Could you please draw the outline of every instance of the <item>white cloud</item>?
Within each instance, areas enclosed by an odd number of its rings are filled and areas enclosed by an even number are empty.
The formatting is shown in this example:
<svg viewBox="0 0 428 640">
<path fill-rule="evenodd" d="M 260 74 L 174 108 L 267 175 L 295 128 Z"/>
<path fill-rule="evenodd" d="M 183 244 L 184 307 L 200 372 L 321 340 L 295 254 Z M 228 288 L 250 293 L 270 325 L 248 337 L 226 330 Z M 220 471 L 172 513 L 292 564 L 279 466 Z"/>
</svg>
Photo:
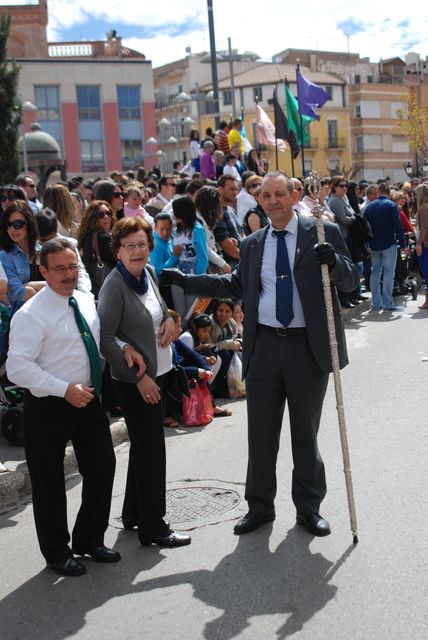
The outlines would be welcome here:
<svg viewBox="0 0 428 640">
<path fill-rule="evenodd" d="M 406 28 L 396 26 L 403 21 L 403 6 L 392 2 L 388 5 L 387 20 L 385 23 L 385 3 L 361 0 L 355 5 L 345 5 L 337 0 L 288 5 L 282 0 L 265 0 L 261 3 L 232 4 L 229 0 L 213 0 L 217 50 L 227 49 L 227 38 L 231 37 L 233 47 L 240 51 L 251 50 L 259 54 L 262 59 L 269 60 L 272 55 L 287 48 L 305 48 L 338 51 L 346 51 L 348 43 L 343 31 L 335 26 L 339 22 L 357 26 L 363 30 L 351 35 L 349 43 L 350 51 L 369 57 L 373 62 L 396 55 L 403 57 L 408 47 L 426 57 L 426 36 L 428 21 L 420 16 L 405 14 L 410 23 Z M 124 41 L 128 46 L 141 50 L 156 66 L 184 57 L 187 45 L 195 52 L 209 49 L 207 6 L 205 0 L 186 0 L 180 3 L 175 0 L 163 0 L 130 4 L 129 0 L 91 0 L 90 4 L 85 0 L 49 0 L 49 39 L 61 39 L 61 31 L 73 28 L 75 37 L 79 39 L 79 25 L 93 26 L 94 39 L 104 36 L 97 25 L 98 20 L 108 22 L 121 36 L 121 28 L 127 35 Z M 11 0 L 0 0 L 0 4 L 10 4 Z"/>
</svg>

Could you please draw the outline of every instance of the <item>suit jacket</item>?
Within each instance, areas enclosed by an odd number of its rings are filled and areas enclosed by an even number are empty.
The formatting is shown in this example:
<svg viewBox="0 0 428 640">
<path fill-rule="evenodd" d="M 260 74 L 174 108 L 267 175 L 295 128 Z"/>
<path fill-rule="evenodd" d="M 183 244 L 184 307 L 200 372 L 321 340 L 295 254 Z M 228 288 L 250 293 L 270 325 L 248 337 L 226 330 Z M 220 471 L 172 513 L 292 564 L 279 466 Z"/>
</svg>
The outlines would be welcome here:
<svg viewBox="0 0 428 640">
<path fill-rule="evenodd" d="M 261 267 L 265 240 L 269 227 L 265 227 L 244 239 L 240 251 L 241 259 L 238 267 L 232 274 L 218 275 L 187 276 L 186 293 L 222 297 L 243 298 L 245 316 L 243 340 L 243 376 L 247 374 L 249 362 L 256 342 Z M 298 230 L 294 268 L 294 276 L 304 313 L 308 338 L 315 358 L 321 369 L 327 372 L 332 370 L 326 313 L 322 282 L 321 270 L 312 249 L 317 242 L 316 222 L 315 218 L 298 215 Z M 332 297 L 340 366 L 345 366 L 348 362 L 341 309 L 337 294 L 336 287 L 342 291 L 353 291 L 357 286 L 359 277 L 356 269 L 351 260 L 345 243 L 336 224 L 323 221 L 327 241 L 334 246 L 336 254 L 336 264 L 330 271 Z"/>
</svg>

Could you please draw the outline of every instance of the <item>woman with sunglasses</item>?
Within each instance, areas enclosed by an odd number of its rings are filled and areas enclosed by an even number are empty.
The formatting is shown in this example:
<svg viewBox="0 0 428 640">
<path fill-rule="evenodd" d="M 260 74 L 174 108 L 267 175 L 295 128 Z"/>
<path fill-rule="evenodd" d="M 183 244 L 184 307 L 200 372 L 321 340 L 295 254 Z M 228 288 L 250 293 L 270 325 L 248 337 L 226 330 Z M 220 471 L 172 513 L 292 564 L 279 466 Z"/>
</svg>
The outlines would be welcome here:
<svg viewBox="0 0 428 640">
<path fill-rule="evenodd" d="M 104 180 L 100 180 L 95 183 L 93 189 L 93 198 L 97 200 L 103 200 L 107 202 L 111 209 L 113 214 L 113 223 L 117 220 L 121 219 L 124 215 L 124 194 L 122 186 L 109 179 Z"/>
<path fill-rule="evenodd" d="M 0 198 L 1 208 L 4 212 L 8 207 L 8 206 L 14 202 L 19 199 L 25 201 L 26 197 L 25 193 L 22 188 L 14 184 L 9 184 L 0 187 Z"/>
<path fill-rule="evenodd" d="M 88 206 L 83 214 L 78 236 L 78 248 L 82 257 L 82 260 L 91 279 L 92 285 L 92 291 L 96 299 L 104 280 L 108 274 L 116 265 L 117 259 L 112 250 L 111 245 L 111 232 L 113 212 L 107 202 L 102 200 L 94 200 Z"/>
<path fill-rule="evenodd" d="M 0 244 L 2 248 L 0 252 L 0 259 L 8 280 L 8 297 L 14 313 L 26 301 L 33 296 L 45 285 L 44 281 L 38 279 L 38 229 L 35 217 L 28 203 L 23 200 L 17 200 L 6 209 L 1 220 L 0 229 Z"/>
<path fill-rule="evenodd" d="M 349 185 L 348 180 L 342 175 L 337 175 L 332 178 L 331 185 L 331 194 L 328 200 L 328 204 L 335 217 L 335 221 L 338 225 L 349 250 L 351 239 L 351 227 L 355 219 L 355 213 L 348 200 L 347 193 Z M 352 300 L 352 295 L 347 293 L 339 292 L 339 298 L 343 308 L 352 308 L 356 305 Z"/>
</svg>

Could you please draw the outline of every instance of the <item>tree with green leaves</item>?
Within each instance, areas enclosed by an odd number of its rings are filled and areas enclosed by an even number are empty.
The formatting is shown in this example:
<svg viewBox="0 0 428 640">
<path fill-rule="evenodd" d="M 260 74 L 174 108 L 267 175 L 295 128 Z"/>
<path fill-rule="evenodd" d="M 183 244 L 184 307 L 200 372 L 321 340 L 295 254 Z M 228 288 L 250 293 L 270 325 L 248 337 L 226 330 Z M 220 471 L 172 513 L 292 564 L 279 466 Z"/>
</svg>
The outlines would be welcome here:
<svg viewBox="0 0 428 640">
<path fill-rule="evenodd" d="M 17 95 L 18 81 L 20 68 L 15 60 L 7 60 L 7 42 L 9 34 L 11 20 L 9 15 L 0 16 L 0 132 L 1 136 L 0 153 L 0 183 L 5 184 L 13 181 L 19 172 L 19 160 L 18 145 L 19 127 L 21 123 L 22 113 L 20 102 Z"/>
</svg>

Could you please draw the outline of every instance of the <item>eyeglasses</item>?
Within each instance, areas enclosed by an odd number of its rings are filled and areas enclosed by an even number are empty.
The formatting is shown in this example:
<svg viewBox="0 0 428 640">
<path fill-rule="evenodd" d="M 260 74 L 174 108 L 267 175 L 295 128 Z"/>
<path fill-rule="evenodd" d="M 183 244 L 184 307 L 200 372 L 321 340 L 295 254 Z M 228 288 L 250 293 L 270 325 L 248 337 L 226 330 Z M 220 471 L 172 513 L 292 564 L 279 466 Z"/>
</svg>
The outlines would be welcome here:
<svg viewBox="0 0 428 640">
<path fill-rule="evenodd" d="M 1 202 L 10 201 L 10 202 L 14 201 L 18 199 L 14 194 L 11 193 L 6 195 L 1 195 L 0 200 Z"/>
<path fill-rule="evenodd" d="M 344 188 L 348 188 L 348 184 L 342 183 L 341 183 L 337 185 L 337 187 Z"/>
<path fill-rule="evenodd" d="M 113 197 L 117 198 L 119 197 L 123 197 L 123 192 L 119 191 L 115 191 L 114 193 L 113 191 Z"/>
<path fill-rule="evenodd" d="M 138 247 L 141 251 L 145 250 L 149 247 L 148 243 L 144 242 L 140 242 L 142 243 L 133 243 L 121 244 L 122 247 L 126 250 L 130 252 L 135 251 Z"/>
<path fill-rule="evenodd" d="M 99 218 L 107 217 L 111 218 L 112 216 L 111 212 L 109 211 L 103 210 L 99 210 L 96 212 L 96 216 Z"/>
<path fill-rule="evenodd" d="M 78 264 L 72 264 L 68 266 L 62 266 L 62 265 L 55 267 L 54 266 L 51 270 L 60 275 L 64 275 L 67 271 L 71 271 L 73 273 L 77 272 L 79 267 Z"/>
<path fill-rule="evenodd" d="M 11 227 L 12 228 L 15 230 L 20 230 L 24 228 L 27 224 L 27 222 L 23 220 L 16 220 L 12 221 L 9 221 L 7 227 L 8 231 Z"/>
</svg>

